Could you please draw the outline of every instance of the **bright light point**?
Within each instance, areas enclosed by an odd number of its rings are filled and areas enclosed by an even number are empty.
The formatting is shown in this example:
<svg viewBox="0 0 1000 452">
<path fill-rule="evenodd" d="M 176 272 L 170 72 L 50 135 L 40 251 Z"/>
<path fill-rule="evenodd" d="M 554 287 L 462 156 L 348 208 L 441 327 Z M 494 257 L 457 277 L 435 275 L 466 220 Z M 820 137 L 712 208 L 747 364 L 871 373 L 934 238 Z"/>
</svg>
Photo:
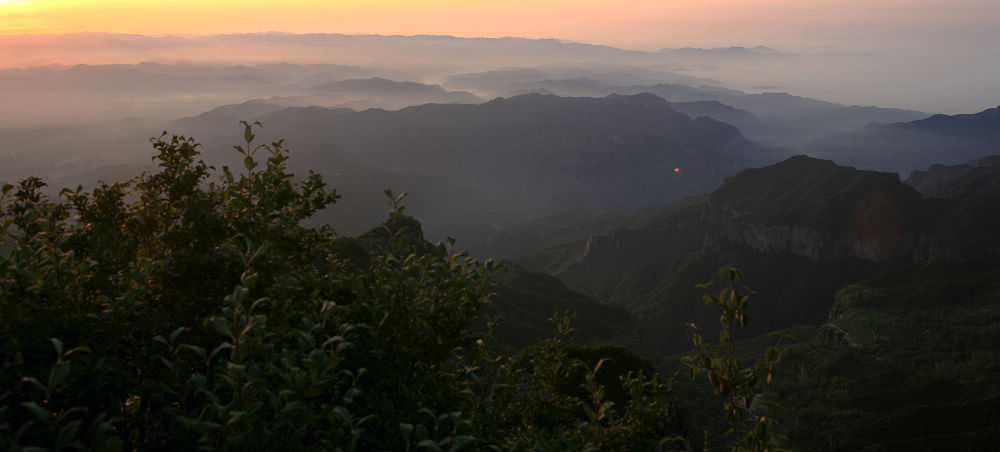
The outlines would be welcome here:
<svg viewBox="0 0 1000 452">
<path fill-rule="evenodd" d="M 679 173 L 680 169 L 678 168 L 674 168 L 674 172 L 677 173 Z"/>
</svg>

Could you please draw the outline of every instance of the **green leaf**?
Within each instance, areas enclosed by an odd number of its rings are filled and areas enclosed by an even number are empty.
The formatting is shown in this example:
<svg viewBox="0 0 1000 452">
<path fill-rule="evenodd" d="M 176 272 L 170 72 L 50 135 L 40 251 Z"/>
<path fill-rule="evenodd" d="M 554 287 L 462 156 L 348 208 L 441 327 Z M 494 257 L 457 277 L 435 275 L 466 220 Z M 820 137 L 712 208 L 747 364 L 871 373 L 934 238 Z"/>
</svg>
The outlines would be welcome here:
<svg viewBox="0 0 1000 452">
<path fill-rule="evenodd" d="M 243 411 L 231 411 L 231 417 L 227 420 L 226 425 L 231 426 L 236 424 L 240 422 L 240 420 L 247 414 Z"/>
<path fill-rule="evenodd" d="M 244 160 L 243 163 L 246 169 L 249 170 L 253 170 L 257 165 L 257 164 L 252 157 L 248 155 Z"/>
<path fill-rule="evenodd" d="M 421 424 L 416 426 L 416 438 L 422 442 L 428 440 L 429 436 L 429 432 L 425 426 Z"/>
<path fill-rule="evenodd" d="M 400 434 L 403 438 L 404 442 L 409 443 L 411 437 L 412 437 L 414 430 L 414 425 L 407 423 L 401 423 L 399 426 Z"/>
<path fill-rule="evenodd" d="M 450 450 L 457 452 L 472 449 L 476 441 L 475 437 L 471 436 L 458 436 L 454 438 L 454 442 Z"/>
<path fill-rule="evenodd" d="M 281 416 L 294 415 L 306 411 L 307 407 L 304 402 L 298 401 L 293 401 L 285 404 L 280 413 Z"/>
<path fill-rule="evenodd" d="M 57 356 L 57 360 L 62 358 L 64 348 L 61 340 L 57 338 L 49 338 L 52 343 L 56 351 Z"/>
<path fill-rule="evenodd" d="M 69 374 L 70 369 L 69 366 L 69 362 L 61 362 L 56 364 L 50 372 L 48 382 L 48 387 L 51 392 L 53 390 L 66 379 Z"/>
<path fill-rule="evenodd" d="M 213 330 L 221 335 L 228 337 L 232 337 L 232 332 L 230 324 L 225 318 L 221 317 L 213 317 L 208 321 L 209 325 Z"/>
<path fill-rule="evenodd" d="M 429 449 L 434 451 L 441 452 L 441 448 L 439 446 L 436 441 L 429 439 L 420 441 L 417 445 L 417 449 Z"/>
<path fill-rule="evenodd" d="M 82 420 L 75 420 L 70 422 L 60 429 L 56 435 L 56 450 L 60 450 L 70 445 L 74 440 L 79 432 Z"/>
<path fill-rule="evenodd" d="M 22 402 L 21 404 L 29 413 L 36 420 L 44 424 L 48 425 L 50 418 L 48 411 L 43 408 L 36 403 L 32 402 Z"/>
<path fill-rule="evenodd" d="M 237 285 L 234 289 L 232 297 L 233 304 L 242 304 L 244 300 L 245 300 L 249 293 L 249 289 L 246 287 L 241 285 Z"/>
<path fill-rule="evenodd" d="M 241 121 L 244 126 L 245 126 L 244 133 L 244 140 L 249 143 L 253 141 L 254 137 L 252 133 L 252 124 L 249 124 L 245 121 Z"/>
<path fill-rule="evenodd" d="M 185 331 L 185 327 L 178 327 L 172 332 L 171 333 L 169 337 L 169 341 L 171 344 L 175 342 L 177 337 L 182 333 Z"/>
<path fill-rule="evenodd" d="M 41 391 L 46 394 L 48 393 L 48 388 L 40 382 L 40 381 L 33 377 L 22 377 L 21 381 L 35 387 Z"/>
<path fill-rule="evenodd" d="M 188 344 L 183 344 L 179 347 L 191 351 L 199 357 L 203 359 L 206 357 L 206 351 L 204 348 Z"/>
<path fill-rule="evenodd" d="M 228 343 L 222 343 L 214 349 L 213 350 L 209 356 L 209 360 L 214 360 L 215 356 L 219 354 L 221 352 L 226 350 L 230 350 L 232 348 L 232 344 Z"/>
</svg>

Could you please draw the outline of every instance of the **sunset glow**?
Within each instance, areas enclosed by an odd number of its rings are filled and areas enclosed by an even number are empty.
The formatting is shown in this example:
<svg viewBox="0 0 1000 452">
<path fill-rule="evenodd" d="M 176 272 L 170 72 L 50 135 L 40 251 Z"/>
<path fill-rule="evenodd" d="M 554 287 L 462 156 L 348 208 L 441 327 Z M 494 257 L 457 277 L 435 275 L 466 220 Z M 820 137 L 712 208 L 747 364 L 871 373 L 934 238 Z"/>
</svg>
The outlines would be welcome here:
<svg viewBox="0 0 1000 452">
<path fill-rule="evenodd" d="M 146 34 L 203 34 L 278 31 L 301 33 L 443 34 L 470 37 L 503 37 L 554 38 L 648 50 L 667 46 L 761 44 L 790 40 L 827 43 L 865 39 L 878 41 L 887 35 L 912 34 L 914 38 L 974 39 L 991 35 L 1000 9 L 993 0 L 961 0 L 946 3 L 929 0 L 898 1 L 822 0 L 795 2 L 783 0 L 744 1 L 732 0 L 628 0 L 613 2 L 589 0 L 507 1 L 434 0 L 426 1 L 404 0 L 289 0 L 280 2 L 259 0 L 205 2 L 193 0 L 0 0 L 0 34 L 41 33 L 64 33 L 92 31 Z"/>
</svg>

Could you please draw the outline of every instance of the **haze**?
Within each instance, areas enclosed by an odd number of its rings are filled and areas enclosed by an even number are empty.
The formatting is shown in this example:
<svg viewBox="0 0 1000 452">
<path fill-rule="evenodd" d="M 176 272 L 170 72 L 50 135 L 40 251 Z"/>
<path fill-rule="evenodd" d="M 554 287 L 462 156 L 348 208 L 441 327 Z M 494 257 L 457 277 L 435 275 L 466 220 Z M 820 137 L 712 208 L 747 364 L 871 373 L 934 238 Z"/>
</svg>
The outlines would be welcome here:
<svg viewBox="0 0 1000 452">
<path fill-rule="evenodd" d="M 1000 0 L 282 0 L 0 0 L 0 446 L 0 450 L 404 450 L 428 448 L 458 450 L 995 450 L 1000 432 Z"/>
<path fill-rule="evenodd" d="M 175 121 L 219 108 L 243 119 L 291 106 L 395 109 L 426 103 L 475 103 L 527 93 L 596 97 L 653 92 L 671 102 L 718 101 L 756 115 L 763 123 L 743 122 L 737 117 L 715 116 L 733 122 L 749 138 L 764 144 L 794 147 L 821 136 L 854 131 L 871 122 L 909 121 L 935 113 L 974 113 L 996 106 L 1000 97 L 1000 30 L 1000 4 L 994 1 L 722 1 L 486 1 L 238 1 L 0 0 L 0 131 L 9 155 L 0 176 L 13 179 L 35 171 L 55 172 L 52 162 L 70 163 L 65 174 L 137 158 L 130 150 L 144 138 L 175 126 Z M 895 109 L 868 114 L 809 115 L 793 104 L 822 106 L 824 102 Z M 782 92 L 810 99 L 785 98 L 781 108 L 741 95 Z M 682 85 L 694 91 L 672 92 L 666 85 Z M 688 114 L 707 113 L 694 107 Z"/>
<path fill-rule="evenodd" d="M 282 60 L 309 61 L 310 54 L 234 49 L 219 44 L 195 50 L 183 44 L 186 37 L 82 49 L 55 35 L 88 31 L 162 36 L 201 35 L 266 32 L 404 35 L 446 35 L 464 37 L 502 37 L 549 38 L 642 51 L 689 47 L 704 48 L 763 45 L 800 58 L 735 64 L 710 61 L 681 68 L 691 75 L 714 78 L 733 88 L 755 91 L 785 91 L 847 104 L 890 106 L 953 114 L 994 106 L 1000 74 L 1000 32 L 995 25 L 1000 19 L 1000 3 L 988 0 L 844 1 L 659 1 L 633 0 L 621 2 L 576 1 L 415 1 L 403 0 L 322 2 L 310 0 L 270 1 L 227 1 L 9 0 L 0 3 L 0 67 L 25 67 L 43 64 L 117 63 L 156 60 L 195 60 L 236 63 Z M 671 59 L 662 59 L 648 64 L 671 65 Z M 479 69 L 490 69 L 488 61 Z"/>
</svg>

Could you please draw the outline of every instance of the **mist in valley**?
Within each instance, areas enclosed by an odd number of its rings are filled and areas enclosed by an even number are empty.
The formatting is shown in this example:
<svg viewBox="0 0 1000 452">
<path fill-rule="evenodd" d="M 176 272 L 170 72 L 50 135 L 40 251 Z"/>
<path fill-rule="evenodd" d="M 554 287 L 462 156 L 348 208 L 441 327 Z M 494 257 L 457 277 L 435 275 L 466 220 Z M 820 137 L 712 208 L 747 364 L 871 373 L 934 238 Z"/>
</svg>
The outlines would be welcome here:
<svg viewBox="0 0 1000 452">
<path fill-rule="evenodd" d="M 425 104 L 475 104 L 532 93 L 561 96 L 602 98 L 611 94 L 630 95 L 651 92 L 693 118 L 704 115 L 735 126 L 749 140 L 787 150 L 776 154 L 812 153 L 815 141 L 860 130 L 869 124 L 913 121 L 937 113 L 974 113 L 992 106 L 999 59 L 984 53 L 940 51 L 883 53 L 800 47 L 795 51 L 760 46 L 704 48 L 683 47 L 641 51 L 564 41 L 515 38 L 474 39 L 445 36 L 405 36 L 263 33 L 252 34 L 151 36 L 107 33 L 79 33 L 60 35 L 9 35 L 0 37 L 0 45 L 8 67 L 0 70 L 0 91 L 5 107 L 0 113 L 3 163 L 0 178 L 12 181 L 35 173 L 67 184 L 92 183 L 117 169 L 149 165 L 148 138 L 164 132 L 193 135 L 199 116 L 210 111 L 214 126 L 223 128 L 291 107 L 318 107 L 361 111 L 372 108 L 394 110 Z M 269 136 L 287 138 L 294 149 L 298 137 L 265 123 Z M 920 166 L 881 167 L 905 173 Z M 226 150 L 232 143 L 206 143 Z"/>
<path fill-rule="evenodd" d="M 537 37 L 461 37 L 431 34 L 373 34 L 289 32 L 148 35 L 111 32 L 0 34 L 0 185 L 12 184 L 2 199 L 18 196 L 19 182 L 37 175 L 49 200 L 71 199 L 114 182 L 150 180 L 164 165 L 151 142 L 179 135 L 197 140 L 198 157 L 213 167 L 197 189 L 215 189 L 266 171 L 267 146 L 248 159 L 247 146 L 282 144 L 289 181 L 307 184 L 316 173 L 340 198 L 304 220 L 288 220 L 310 206 L 262 217 L 261 224 L 286 220 L 282 234 L 329 226 L 329 253 L 300 265 L 309 271 L 348 271 L 360 281 L 378 274 L 373 261 L 404 249 L 407 264 L 444 251 L 443 241 L 478 258 L 502 261 L 482 313 L 501 319 L 494 338 L 505 353 L 549 343 L 552 311 L 578 311 L 574 341 L 619 346 L 654 373 L 688 375 L 679 358 L 692 350 L 689 321 L 703 326 L 706 338 L 720 331 L 718 311 L 700 302 L 705 278 L 730 265 L 745 269 L 754 300 L 751 325 L 735 333 L 741 353 L 763 353 L 771 333 L 798 336 L 765 399 L 787 403 L 789 422 L 778 426 L 784 441 L 802 450 L 855 450 L 875 445 L 891 450 L 978 450 L 997 439 L 996 410 L 1000 363 L 996 360 L 1000 258 L 1000 83 L 1000 54 L 993 31 L 951 24 L 917 35 L 930 3 L 918 1 L 895 25 L 868 29 L 870 18 L 850 23 L 851 36 L 835 35 L 815 11 L 791 38 L 787 29 L 741 34 L 740 11 L 760 20 L 763 14 L 745 6 L 710 23 L 729 23 L 732 33 L 688 41 L 694 23 L 657 31 L 660 41 L 604 32 L 606 44 Z M 703 420 L 708 392 L 681 378 L 671 394 L 696 423 Z M 213 232 L 242 223 L 238 216 L 176 223 Z M 925 428 L 930 413 L 948 413 L 956 421 Z M 13 256 L 20 230 L 0 250 L 0 257 Z M 185 271 L 216 271 L 215 264 L 198 261 Z M 875 6 L 873 17 L 895 19 L 895 11 Z M 80 210 L 66 224 L 91 227 Z M 402 416 L 384 422 L 405 432 Z M 206 213 L 206 218 L 239 204 L 235 202 Z M 457 344 L 448 358 L 467 358 Z M 476 311 L 466 324 L 486 324 Z M 987 22 L 990 4 L 976 2 Z M 701 435 L 685 425 L 677 435 Z M 436 328 L 433 308 L 425 324 Z M 221 244 L 205 253 L 230 250 Z"/>
</svg>

